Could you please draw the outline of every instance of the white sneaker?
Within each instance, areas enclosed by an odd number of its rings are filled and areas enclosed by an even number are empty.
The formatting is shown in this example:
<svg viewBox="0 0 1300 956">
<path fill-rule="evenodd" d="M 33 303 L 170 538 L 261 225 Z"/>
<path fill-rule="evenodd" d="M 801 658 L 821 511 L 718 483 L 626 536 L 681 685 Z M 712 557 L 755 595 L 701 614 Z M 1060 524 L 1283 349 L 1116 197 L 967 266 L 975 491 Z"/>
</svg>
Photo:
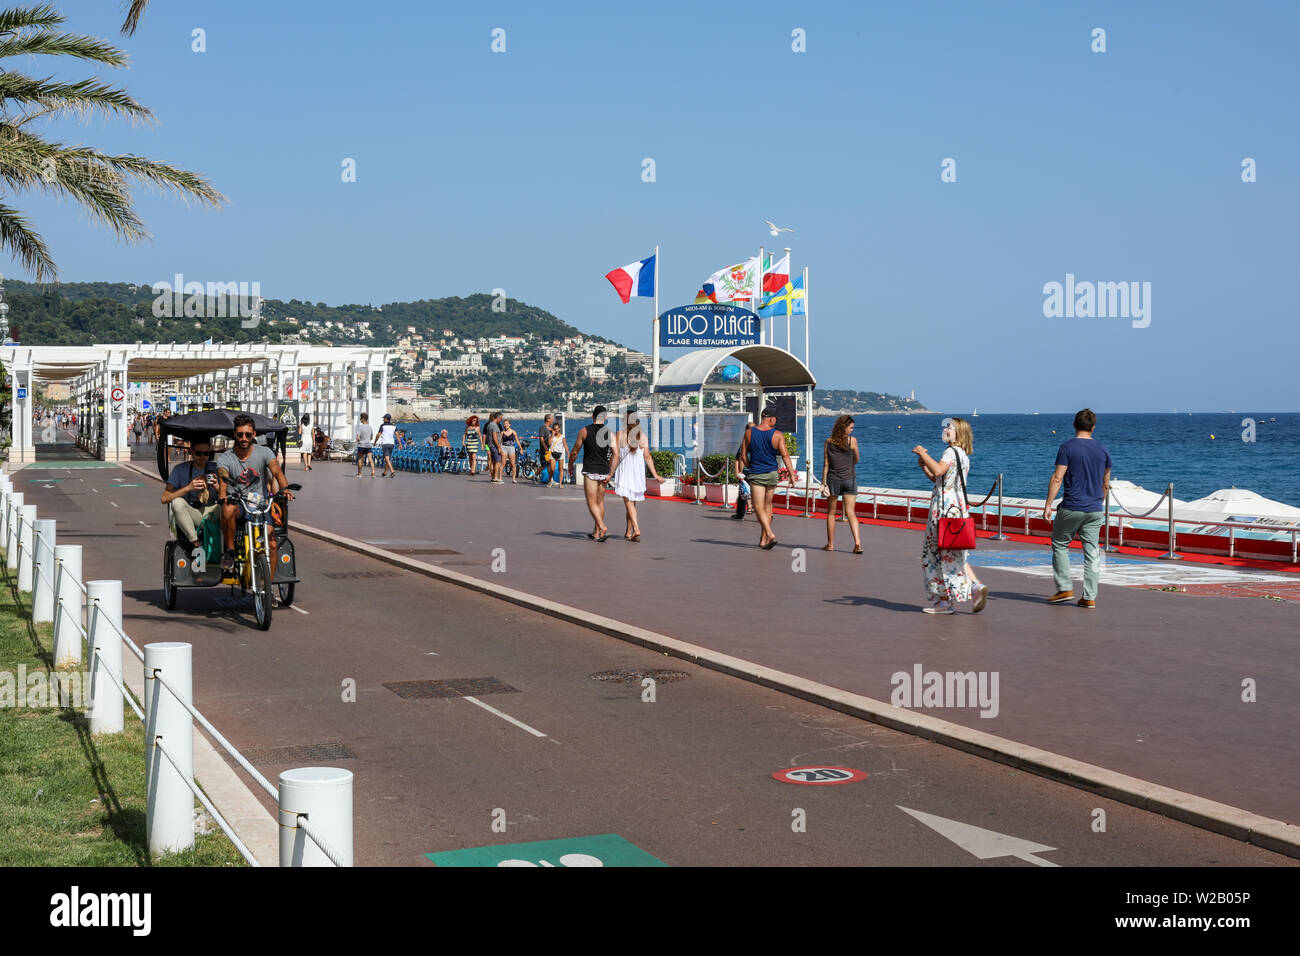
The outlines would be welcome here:
<svg viewBox="0 0 1300 956">
<path fill-rule="evenodd" d="M 939 602 L 938 604 L 930 607 L 925 607 L 922 609 L 924 613 L 935 615 L 951 615 L 956 613 L 953 607 L 947 602 Z"/>
</svg>

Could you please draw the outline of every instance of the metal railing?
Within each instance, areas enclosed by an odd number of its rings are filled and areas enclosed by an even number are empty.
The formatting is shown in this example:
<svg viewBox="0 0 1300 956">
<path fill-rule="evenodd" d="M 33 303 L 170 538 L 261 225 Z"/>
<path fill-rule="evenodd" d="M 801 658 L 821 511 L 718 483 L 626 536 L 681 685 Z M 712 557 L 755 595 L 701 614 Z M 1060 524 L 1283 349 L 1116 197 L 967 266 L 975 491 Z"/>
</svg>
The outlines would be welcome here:
<svg viewBox="0 0 1300 956">
<path fill-rule="evenodd" d="M 90 662 L 90 720 L 92 733 L 122 732 L 124 704 L 146 727 L 146 828 L 151 853 L 186 849 L 194 844 L 193 798 L 198 800 L 250 866 L 261 865 L 213 803 L 194 782 L 192 768 L 193 721 L 197 721 L 248 775 L 279 804 L 281 866 L 323 865 L 350 866 L 352 858 L 352 773 L 328 768 L 284 772 L 277 788 L 191 703 L 190 644 L 172 642 L 137 646 L 121 625 L 121 581 L 80 581 L 80 546 L 55 546 L 53 520 L 30 543 L 25 539 L 36 531 L 35 505 L 26 505 L 7 478 L 0 477 L 0 529 L 4 530 L 5 561 L 18 565 L 17 590 L 33 594 L 31 613 L 38 623 L 36 589 L 49 583 L 50 614 L 55 634 L 55 666 L 82 660 L 83 643 Z M 121 647 L 128 647 L 144 665 L 146 685 L 156 680 L 155 690 L 141 701 L 127 685 L 122 673 Z M 163 764 L 150 756 L 155 749 L 174 773 L 160 774 Z M 64 647 L 60 638 L 69 639 L 68 629 L 76 633 L 76 648 Z M 328 780 L 307 779 L 314 774 L 334 775 Z M 312 844 L 317 852 L 310 852 L 298 833 Z M 178 741 L 174 746 L 163 746 L 166 740 Z M 52 573 L 44 557 L 54 562 Z M 319 821 L 308 822 L 314 812 Z"/>
</svg>

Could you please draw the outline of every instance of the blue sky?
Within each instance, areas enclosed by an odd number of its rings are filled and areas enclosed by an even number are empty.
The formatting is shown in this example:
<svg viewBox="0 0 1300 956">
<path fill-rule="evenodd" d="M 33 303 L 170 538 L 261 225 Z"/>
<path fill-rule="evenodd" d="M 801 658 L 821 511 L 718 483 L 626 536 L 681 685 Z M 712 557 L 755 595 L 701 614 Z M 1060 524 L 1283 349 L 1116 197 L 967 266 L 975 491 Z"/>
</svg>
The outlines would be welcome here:
<svg viewBox="0 0 1300 956">
<path fill-rule="evenodd" d="M 762 221 L 788 225 L 795 270 L 811 269 L 812 367 L 822 386 L 908 392 L 940 411 L 1148 410 L 1300 409 L 1292 364 L 1299 344 L 1294 283 L 1300 186 L 1296 104 L 1300 67 L 1291 47 L 1300 22 L 1296 3 L 1126 3 L 680 4 L 486 4 L 467 13 L 421 4 L 153 0 L 135 38 L 120 38 L 121 5 L 100 0 L 60 3 L 71 30 L 114 38 L 132 55 L 131 69 L 99 71 L 74 63 L 5 64 L 63 78 L 104 75 L 156 111 L 157 125 L 63 121 L 48 136 L 166 160 L 206 174 L 231 202 L 215 212 L 140 192 L 139 208 L 155 240 L 136 247 L 120 245 L 67 204 L 29 194 L 14 200 L 50 242 L 64 280 L 260 281 L 265 296 L 373 304 L 503 289 L 582 328 L 649 351 L 651 302 L 620 303 L 602 274 L 661 248 L 661 309 L 688 302 L 708 274 L 774 243 Z M 1082 280 L 1151 282 L 1151 325 L 1143 329 L 1122 318 L 1044 318 L 1043 284 Z M 955 159 L 957 182 L 940 182 L 941 161 Z M 1106 53 L 1091 52 L 1093 28 L 1106 30 Z M 490 52 L 495 27 L 506 30 L 506 53 Z M 1257 182 L 1242 183 L 1243 158 L 1256 160 Z M 341 181 L 343 159 L 356 160 L 357 182 Z M 806 53 L 791 51 L 793 29 L 806 31 Z M 193 29 L 205 30 L 206 53 L 191 51 Z M 655 159 L 655 182 L 641 181 L 644 158 Z M 4 274 L 27 278 L 6 256 Z"/>
</svg>

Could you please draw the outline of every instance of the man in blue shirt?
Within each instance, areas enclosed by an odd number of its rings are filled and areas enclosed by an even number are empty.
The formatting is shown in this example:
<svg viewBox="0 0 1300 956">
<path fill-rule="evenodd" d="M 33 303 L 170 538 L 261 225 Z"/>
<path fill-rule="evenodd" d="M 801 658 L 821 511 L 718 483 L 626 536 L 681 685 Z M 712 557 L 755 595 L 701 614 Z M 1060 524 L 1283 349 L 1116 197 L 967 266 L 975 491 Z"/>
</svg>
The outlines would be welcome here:
<svg viewBox="0 0 1300 956">
<path fill-rule="evenodd" d="M 1076 535 L 1081 541 L 1085 563 L 1083 594 L 1077 606 L 1095 609 L 1100 568 L 1098 537 L 1104 518 L 1104 502 L 1109 491 L 1112 461 L 1106 446 L 1092 438 L 1097 416 L 1088 408 L 1076 413 L 1074 421 L 1076 436 L 1060 445 L 1043 512 L 1043 520 L 1051 520 L 1052 502 L 1063 482 L 1064 494 L 1053 524 L 1052 537 L 1053 564 L 1056 592 L 1048 601 L 1053 604 L 1065 604 L 1074 599 L 1070 578 L 1068 548 Z"/>
</svg>

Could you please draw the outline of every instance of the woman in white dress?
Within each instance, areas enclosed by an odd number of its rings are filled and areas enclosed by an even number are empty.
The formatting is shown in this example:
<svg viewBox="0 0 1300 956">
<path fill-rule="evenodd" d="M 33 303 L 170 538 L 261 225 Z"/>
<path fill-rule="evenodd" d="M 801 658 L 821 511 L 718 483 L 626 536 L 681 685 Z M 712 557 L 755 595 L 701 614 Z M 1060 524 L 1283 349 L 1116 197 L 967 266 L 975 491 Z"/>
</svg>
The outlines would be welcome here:
<svg viewBox="0 0 1300 956">
<path fill-rule="evenodd" d="M 627 519 L 625 539 L 639 543 L 640 531 L 635 502 L 644 500 L 646 488 L 646 469 L 649 468 L 651 476 L 656 480 L 662 480 L 657 472 L 635 412 L 628 412 L 624 429 L 619 435 L 621 450 L 619 461 L 611 482 L 613 489 L 624 501 Z"/>
</svg>

